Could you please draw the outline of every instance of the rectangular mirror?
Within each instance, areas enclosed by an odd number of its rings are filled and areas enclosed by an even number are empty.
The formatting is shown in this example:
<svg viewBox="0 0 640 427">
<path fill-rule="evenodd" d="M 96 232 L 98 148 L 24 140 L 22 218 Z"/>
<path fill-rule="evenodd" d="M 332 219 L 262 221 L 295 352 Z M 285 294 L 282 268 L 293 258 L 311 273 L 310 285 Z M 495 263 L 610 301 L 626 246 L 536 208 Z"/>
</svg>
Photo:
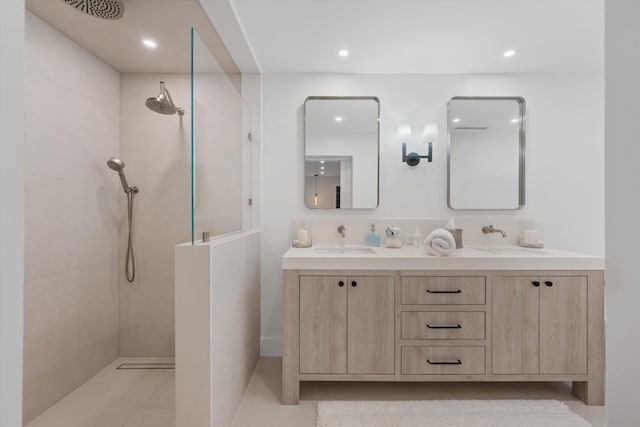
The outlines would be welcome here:
<svg viewBox="0 0 640 427">
<path fill-rule="evenodd" d="M 304 200 L 307 207 L 313 209 L 369 209 L 378 207 L 379 161 L 379 100 L 375 97 L 308 97 L 304 103 L 305 181 Z"/>
<path fill-rule="evenodd" d="M 451 209 L 493 209 L 497 210 L 520 209 L 525 204 L 524 183 L 525 159 L 525 99 L 520 97 L 453 97 L 448 104 L 448 204 Z"/>
</svg>

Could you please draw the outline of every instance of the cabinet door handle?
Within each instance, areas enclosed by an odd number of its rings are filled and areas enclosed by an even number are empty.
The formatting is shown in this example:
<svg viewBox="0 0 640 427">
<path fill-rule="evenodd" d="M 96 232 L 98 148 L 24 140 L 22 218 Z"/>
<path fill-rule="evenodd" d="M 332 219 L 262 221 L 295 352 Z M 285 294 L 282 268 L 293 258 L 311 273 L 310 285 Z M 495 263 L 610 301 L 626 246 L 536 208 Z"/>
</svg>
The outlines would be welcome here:
<svg viewBox="0 0 640 427">
<path fill-rule="evenodd" d="M 462 363 L 460 359 L 454 362 L 432 362 L 428 359 L 427 358 L 427 363 L 431 365 L 461 365 Z"/>
<path fill-rule="evenodd" d="M 351 285 L 353 286 L 351 287 L 356 287 L 357 286 L 357 282 L 356 281 L 352 281 Z"/>
<path fill-rule="evenodd" d="M 538 287 L 540 286 L 540 282 L 538 281 L 534 281 L 532 282 L 533 286 Z"/>
<path fill-rule="evenodd" d="M 437 294 L 459 294 L 463 292 L 459 289 L 454 291 L 433 291 L 429 289 L 427 289 L 426 293 Z"/>
<path fill-rule="evenodd" d="M 458 324 L 455 326 L 431 326 L 430 324 L 426 324 L 426 327 L 432 329 L 460 329 L 463 327 L 459 324 Z"/>
<path fill-rule="evenodd" d="M 338 283 L 340 287 L 343 287 L 344 285 L 344 281 L 339 281 L 339 283 Z"/>
<path fill-rule="evenodd" d="M 553 282 L 549 281 L 545 281 L 545 285 L 549 287 L 553 286 Z"/>
</svg>

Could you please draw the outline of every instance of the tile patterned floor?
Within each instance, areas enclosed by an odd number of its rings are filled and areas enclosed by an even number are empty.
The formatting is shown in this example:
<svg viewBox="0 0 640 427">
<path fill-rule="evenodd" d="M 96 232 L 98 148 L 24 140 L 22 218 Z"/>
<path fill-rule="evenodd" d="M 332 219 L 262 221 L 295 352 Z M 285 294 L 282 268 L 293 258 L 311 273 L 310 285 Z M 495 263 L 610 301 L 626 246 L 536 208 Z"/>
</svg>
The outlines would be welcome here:
<svg viewBox="0 0 640 427">
<path fill-rule="evenodd" d="M 587 406 L 573 397 L 567 384 L 559 383 L 304 383 L 301 389 L 301 403 L 297 406 L 281 406 L 280 399 L 281 358 L 262 358 L 259 362 L 234 419 L 232 427 L 314 427 L 316 418 L 316 404 L 318 400 L 390 400 L 445 399 L 555 399 L 563 401 L 575 412 L 597 427 L 605 427 L 605 411 L 603 407 Z M 115 370 L 118 365 L 125 362 L 167 362 L 166 358 L 146 359 L 122 358 L 113 363 L 30 423 L 26 427 L 175 427 L 174 372 L 162 370 Z"/>
<path fill-rule="evenodd" d="M 605 427 L 605 407 L 587 406 L 571 395 L 569 384 L 562 383 L 364 383 L 335 383 L 327 382 L 303 383 L 301 390 L 301 401 L 299 406 L 280 406 L 281 382 L 281 358 L 261 358 L 234 418 L 233 427 L 316 427 L 316 403 L 320 400 L 422 400 L 463 399 L 555 399 L 563 401 L 576 413 L 586 419 L 595 427 Z"/>
<path fill-rule="evenodd" d="M 168 358 L 119 358 L 111 364 L 28 424 L 27 427 L 175 427 L 175 400 L 174 395 L 175 383 L 174 370 L 116 370 L 121 363 L 152 362 L 173 362 Z"/>
</svg>

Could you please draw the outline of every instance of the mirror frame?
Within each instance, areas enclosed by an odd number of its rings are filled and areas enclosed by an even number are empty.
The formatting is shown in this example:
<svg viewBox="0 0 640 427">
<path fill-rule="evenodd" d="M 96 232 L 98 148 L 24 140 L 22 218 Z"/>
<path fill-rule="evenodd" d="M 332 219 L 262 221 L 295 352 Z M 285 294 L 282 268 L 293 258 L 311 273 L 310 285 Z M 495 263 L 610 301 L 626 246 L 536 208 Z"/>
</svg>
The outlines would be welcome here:
<svg viewBox="0 0 640 427">
<path fill-rule="evenodd" d="M 476 97 L 460 96 L 454 96 L 447 104 L 447 204 L 449 208 L 453 210 L 465 211 L 481 210 L 485 211 L 492 210 L 518 210 L 523 208 L 525 204 L 525 159 L 526 119 L 526 103 L 524 97 L 514 96 L 480 96 Z M 467 100 L 490 101 L 502 100 L 505 101 L 514 101 L 518 103 L 518 112 L 520 117 L 519 136 L 519 182 L 518 187 L 519 191 L 518 198 L 518 206 L 514 208 L 455 208 L 451 206 L 451 178 L 450 174 L 451 166 L 451 123 L 450 119 L 451 111 L 451 102 L 455 100 Z"/>
<path fill-rule="evenodd" d="M 376 205 L 372 207 L 360 208 L 343 208 L 339 209 L 321 208 L 312 208 L 307 206 L 305 200 L 305 186 L 303 183 L 302 190 L 303 202 L 306 209 L 317 210 L 357 210 L 376 209 L 380 204 L 380 121 L 380 101 L 378 97 L 374 96 L 308 96 L 305 100 L 303 106 L 303 150 L 302 154 L 303 158 L 303 178 L 306 179 L 306 164 L 307 126 L 307 102 L 311 100 L 371 100 L 377 102 L 377 180 L 376 184 L 377 188 L 376 195 L 377 196 Z"/>
</svg>

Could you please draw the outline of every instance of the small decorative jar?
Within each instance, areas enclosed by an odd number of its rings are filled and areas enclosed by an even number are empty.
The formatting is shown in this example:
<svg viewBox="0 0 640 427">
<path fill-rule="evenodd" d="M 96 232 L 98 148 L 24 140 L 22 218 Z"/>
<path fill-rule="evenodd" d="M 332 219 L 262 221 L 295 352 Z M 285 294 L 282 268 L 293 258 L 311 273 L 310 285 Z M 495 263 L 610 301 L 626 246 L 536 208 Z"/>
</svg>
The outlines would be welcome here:
<svg viewBox="0 0 640 427">
<path fill-rule="evenodd" d="M 298 219 L 294 219 L 292 222 L 292 246 L 298 248 L 307 248 L 312 246 L 312 237 L 311 228 L 310 224 L 308 220 Z"/>
</svg>

